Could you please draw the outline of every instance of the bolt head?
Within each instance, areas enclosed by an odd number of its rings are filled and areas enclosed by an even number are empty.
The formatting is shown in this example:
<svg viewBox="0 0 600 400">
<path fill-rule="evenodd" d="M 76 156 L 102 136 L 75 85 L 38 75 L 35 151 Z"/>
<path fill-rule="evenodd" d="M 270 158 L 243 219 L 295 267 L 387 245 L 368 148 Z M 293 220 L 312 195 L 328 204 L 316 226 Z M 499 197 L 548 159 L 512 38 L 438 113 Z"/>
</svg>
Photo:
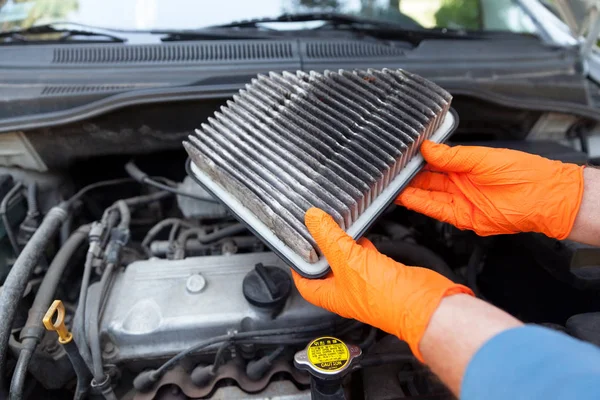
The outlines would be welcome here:
<svg viewBox="0 0 600 400">
<path fill-rule="evenodd" d="M 187 279 L 186 284 L 186 289 L 189 293 L 194 294 L 200 293 L 205 287 L 206 285 L 206 280 L 201 274 L 197 273 L 192 275 Z"/>
</svg>

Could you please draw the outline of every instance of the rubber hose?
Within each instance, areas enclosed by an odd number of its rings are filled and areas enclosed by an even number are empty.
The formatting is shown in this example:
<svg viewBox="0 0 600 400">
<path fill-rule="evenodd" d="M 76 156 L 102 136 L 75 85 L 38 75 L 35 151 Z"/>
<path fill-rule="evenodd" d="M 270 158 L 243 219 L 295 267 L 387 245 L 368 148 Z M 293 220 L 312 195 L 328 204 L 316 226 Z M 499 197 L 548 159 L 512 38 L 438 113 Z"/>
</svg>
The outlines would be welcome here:
<svg viewBox="0 0 600 400">
<path fill-rule="evenodd" d="M 23 186 L 24 185 L 19 182 L 12 187 L 12 188 L 3 198 L 0 203 L 0 215 L 7 235 L 16 257 L 20 254 L 20 249 L 18 245 L 17 241 L 9 221 L 7 214 L 8 202 L 12 199 L 14 195 L 20 191 Z"/>
<path fill-rule="evenodd" d="M 131 216 L 130 210 L 126 202 L 122 200 L 118 200 L 115 204 L 119 211 L 120 217 L 119 228 L 124 229 L 128 229 L 130 224 Z"/>
<path fill-rule="evenodd" d="M 260 241 L 254 236 L 233 236 L 228 238 L 224 238 L 211 244 L 203 244 L 194 239 L 188 239 L 186 242 L 184 247 L 186 254 L 195 252 L 204 251 L 212 249 L 215 244 L 220 244 L 230 240 L 235 244 L 238 249 L 251 249 Z M 170 245 L 169 241 L 153 241 L 150 246 L 151 253 L 155 256 L 161 256 L 167 254 L 170 249 Z"/>
<path fill-rule="evenodd" d="M 99 285 L 98 299 L 97 304 L 94 304 L 89 320 L 89 345 L 92 357 L 92 372 L 96 381 L 97 382 L 101 382 L 106 378 L 104 372 L 102 360 L 101 344 L 99 334 L 99 318 L 102 306 L 104 294 L 108 289 L 115 266 L 114 264 L 108 264 L 101 278 Z"/>
<path fill-rule="evenodd" d="M 173 193 L 165 191 L 161 191 L 146 195 L 142 195 L 135 197 L 130 198 L 123 200 L 128 206 L 133 207 L 150 203 L 164 199 L 173 195 Z"/>
<path fill-rule="evenodd" d="M 23 397 L 23 393 L 29 365 L 33 356 L 34 350 L 37 345 L 36 341 L 30 338 L 23 341 L 23 347 L 20 352 L 18 360 L 12 377 L 9 394 L 9 400 L 21 400 Z"/>
<path fill-rule="evenodd" d="M 189 228 L 197 227 L 195 225 L 183 220 L 176 218 L 168 218 L 159 222 L 150 229 L 147 233 L 142 241 L 141 245 L 146 251 L 148 256 L 151 256 L 150 250 L 148 247 L 148 245 L 161 230 L 168 226 L 173 224 L 178 223 L 182 226 Z"/>
<path fill-rule="evenodd" d="M 198 241 L 202 244 L 206 244 L 243 232 L 247 229 L 242 223 L 237 223 L 205 235 L 201 229 L 193 228 L 185 231 L 180 234 L 177 240 L 177 250 L 174 259 L 181 259 L 185 258 L 185 245 L 190 237 L 196 236 Z"/>
<path fill-rule="evenodd" d="M 18 304 L 21 300 L 31 273 L 37 264 L 41 256 L 59 228 L 68 215 L 66 208 L 62 204 L 51 209 L 24 248 L 11 269 L 5 281 L 0 294 L 0 334 L 0 376 L 4 376 L 4 369 L 6 362 L 8 343 L 16 313 Z"/>
<path fill-rule="evenodd" d="M 28 338 L 33 338 L 39 341 L 44 336 L 45 329 L 41 320 L 54 299 L 54 295 L 64 271 L 74 253 L 79 249 L 81 245 L 87 241 L 87 237 L 91 228 L 91 224 L 87 224 L 79 227 L 76 231 L 72 233 L 65 243 L 59 250 L 50 265 L 39 288 L 29 313 L 27 321 L 20 335 L 21 340 Z"/>
<path fill-rule="evenodd" d="M 31 215 L 37 215 L 38 211 L 37 200 L 37 185 L 33 182 L 28 185 L 27 190 L 27 196 L 26 198 L 28 210 L 28 214 Z"/>
<path fill-rule="evenodd" d="M 213 242 L 217 240 L 237 234 L 246 231 L 247 228 L 241 223 L 237 223 L 215 231 L 209 234 L 203 235 L 205 234 L 198 234 L 197 239 L 199 242 L 204 244 Z"/>
<path fill-rule="evenodd" d="M 93 266 L 94 254 L 88 251 L 86 258 L 80 290 L 78 306 L 77 305 L 75 321 L 76 327 L 74 334 L 78 339 L 79 351 L 82 357 L 91 369 L 92 363 L 91 354 L 85 332 L 85 310 L 87 303 L 87 295 Z"/>
<path fill-rule="evenodd" d="M 401 263 L 412 266 L 417 266 L 427 268 L 435 271 L 455 282 L 461 283 L 461 280 L 441 257 L 426 247 L 420 245 L 402 241 L 394 241 L 386 240 L 378 243 L 374 243 L 378 251 Z"/>
<path fill-rule="evenodd" d="M 185 257 L 185 246 L 189 237 L 196 236 L 198 242 L 202 244 L 207 244 L 248 230 L 242 223 L 237 223 L 205 235 L 201 229 L 193 228 L 187 230 L 180 234 L 177 240 L 177 246 L 181 253 L 174 259 L 181 259 Z"/>
<path fill-rule="evenodd" d="M 89 224 L 80 227 L 71 235 L 57 253 L 47 271 L 39 288 L 31 308 L 30 308 L 27 321 L 24 327 L 21 331 L 20 338 L 22 342 L 22 348 L 19 354 L 18 361 L 13 376 L 10 389 L 10 400 L 21 399 L 24 388 L 26 374 L 33 354 L 44 335 L 45 331 L 42 321 L 43 317 L 50 306 L 63 273 L 70 260 L 73 255 L 86 240 L 91 227 Z"/>
</svg>

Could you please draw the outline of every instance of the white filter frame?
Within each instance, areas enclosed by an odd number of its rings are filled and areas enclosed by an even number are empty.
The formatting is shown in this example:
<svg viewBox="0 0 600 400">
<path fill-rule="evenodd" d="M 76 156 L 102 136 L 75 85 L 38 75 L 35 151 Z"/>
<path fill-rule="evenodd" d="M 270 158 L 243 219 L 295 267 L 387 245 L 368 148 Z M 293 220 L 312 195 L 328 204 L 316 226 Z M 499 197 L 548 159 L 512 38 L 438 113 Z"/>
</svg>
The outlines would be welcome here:
<svg viewBox="0 0 600 400">
<path fill-rule="evenodd" d="M 190 162 L 189 171 L 196 180 L 200 184 L 228 207 L 233 214 L 245 224 L 288 264 L 304 277 L 317 278 L 326 275 L 329 269 L 328 261 L 322 255 L 316 263 L 308 263 L 289 247 L 266 225 L 238 199 L 232 196 L 208 175 L 199 169 L 194 163 Z M 350 236 L 355 239 L 359 239 L 377 217 L 391 204 L 401 191 L 421 168 L 425 162 L 421 154 L 417 153 L 406 165 L 402 170 L 365 210 L 346 232 Z M 451 108 L 441 125 L 428 140 L 438 143 L 444 142 L 453 132 L 458 124 L 458 116 Z"/>
</svg>

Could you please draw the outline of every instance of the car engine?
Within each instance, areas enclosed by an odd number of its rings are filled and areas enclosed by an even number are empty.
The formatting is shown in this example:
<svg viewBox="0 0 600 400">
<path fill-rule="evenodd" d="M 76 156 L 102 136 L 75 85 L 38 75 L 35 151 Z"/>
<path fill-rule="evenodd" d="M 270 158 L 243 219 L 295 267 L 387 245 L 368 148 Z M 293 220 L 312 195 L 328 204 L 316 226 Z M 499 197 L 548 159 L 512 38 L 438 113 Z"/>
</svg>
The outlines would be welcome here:
<svg viewBox="0 0 600 400">
<path fill-rule="evenodd" d="M 196 343 L 232 331 L 251 331 L 308 326 L 340 319 L 332 314 L 309 304 L 295 290 L 285 264 L 272 252 L 258 252 L 247 254 L 237 254 L 186 258 L 182 260 L 169 260 L 155 259 L 136 261 L 116 275 L 105 306 L 100 327 L 100 335 L 107 339 L 103 346 L 111 349 L 109 361 L 120 363 L 134 360 L 160 358 L 182 351 Z M 88 301 L 90 306 L 97 304 L 99 291 L 98 283 L 90 287 Z"/>
<path fill-rule="evenodd" d="M 4 387 L 24 398 L 189 399 L 311 399 L 311 375 L 295 366 L 294 356 L 317 338 L 338 338 L 363 355 L 338 383 L 349 399 L 453 399 L 451 393 L 412 355 L 407 345 L 393 336 L 357 321 L 345 319 L 306 302 L 295 288 L 288 265 L 185 173 L 186 157 L 180 142 L 221 103 L 214 100 L 134 106 L 71 124 L 4 136 L 7 147 L 20 150 L 17 159 L 0 165 L 0 277 L 6 290 L 22 285 L 24 295 L 10 311 L 13 319 L 4 366 Z M 381 252 L 404 264 L 429 268 L 472 288 L 477 295 L 528 322 L 548 325 L 589 341 L 596 340 L 585 327 L 590 320 L 579 316 L 598 310 L 597 264 L 600 256 L 597 249 L 531 234 L 486 239 L 391 204 L 365 234 Z M 462 120 L 451 142 L 512 148 L 578 164 L 598 162 L 594 123 L 577 116 L 504 107 L 468 96 L 456 96 L 454 106 Z M 10 270 L 25 266 L 31 268 L 28 277 L 17 282 L 8 278 Z M 44 168 L 24 167 L 22 159 L 43 161 Z"/>
</svg>

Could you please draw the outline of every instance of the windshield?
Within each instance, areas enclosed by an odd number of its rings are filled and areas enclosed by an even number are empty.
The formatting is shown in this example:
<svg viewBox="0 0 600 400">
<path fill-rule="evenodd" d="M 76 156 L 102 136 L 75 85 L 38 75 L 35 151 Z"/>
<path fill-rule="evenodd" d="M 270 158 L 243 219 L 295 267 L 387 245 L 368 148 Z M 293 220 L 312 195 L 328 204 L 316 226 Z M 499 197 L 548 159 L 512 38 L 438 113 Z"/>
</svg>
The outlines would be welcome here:
<svg viewBox="0 0 600 400">
<path fill-rule="evenodd" d="M 401 27 L 415 28 L 415 20 L 422 28 L 445 28 L 475 30 L 509 31 L 521 33 L 535 33 L 535 25 L 515 0 L 251 0 L 100 0 L 0 0 L 0 27 L 2 31 L 22 29 L 37 25 L 65 22 L 70 22 L 106 28 L 132 30 L 195 29 L 207 26 L 227 23 L 238 20 L 277 16 L 283 13 L 334 12 L 383 20 L 396 23 Z"/>
</svg>

